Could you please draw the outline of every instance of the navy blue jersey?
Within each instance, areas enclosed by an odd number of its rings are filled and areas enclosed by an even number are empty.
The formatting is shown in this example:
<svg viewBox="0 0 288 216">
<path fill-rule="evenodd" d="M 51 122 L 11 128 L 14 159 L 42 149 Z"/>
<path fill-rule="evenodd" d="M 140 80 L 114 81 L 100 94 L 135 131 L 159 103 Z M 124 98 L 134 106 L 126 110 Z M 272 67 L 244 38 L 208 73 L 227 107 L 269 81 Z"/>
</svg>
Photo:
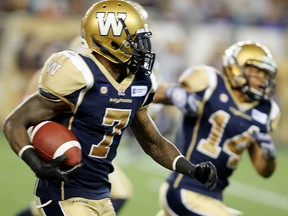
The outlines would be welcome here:
<svg viewBox="0 0 288 216">
<path fill-rule="evenodd" d="M 54 119 L 64 124 L 77 136 L 82 148 L 82 162 L 84 164 L 76 175 L 64 182 L 57 184 L 44 180 L 40 179 L 36 189 L 36 195 L 47 199 L 58 200 L 74 197 L 82 197 L 90 199 L 101 199 L 109 196 L 110 188 L 110 184 L 108 180 L 108 174 L 113 171 L 112 161 L 116 155 L 118 146 L 123 132 L 132 122 L 136 112 L 140 109 L 146 107 L 151 103 L 154 93 L 154 87 L 151 78 L 143 73 L 131 74 L 120 83 L 116 82 L 109 73 L 94 56 L 88 53 L 80 54 L 73 51 L 62 51 L 64 52 L 54 54 L 47 60 L 41 74 L 40 83 L 40 94 L 47 99 L 56 101 L 60 99 L 71 105 L 72 113 L 62 113 Z"/>
<path fill-rule="evenodd" d="M 248 148 L 251 143 L 251 135 L 253 131 L 260 131 L 263 133 L 271 132 L 273 125 L 273 121 L 276 120 L 280 112 L 277 104 L 271 100 L 265 100 L 258 102 L 247 104 L 240 103 L 232 94 L 230 86 L 224 78 L 214 68 L 203 66 L 194 70 L 185 72 L 185 82 L 193 87 L 193 83 L 199 87 L 200 91 L 194 92 L 199 100 L 199 111 L 196 116 L 184 115 L 176 137 L 176 144 L 184 156 L 194 164 L 197 164 L 206 161 L 211 161 L 216 167 L 219 179 L 217 185 L 216 190 L 212 192 L 207 189 L 206 186 L 188 177 L 173 172 L 168 178 L 168 182 L 176 188 L 184 188 L 218 199 L 222 200 L 222 191 L 228 184 L 228 179 L 236 168 L 244 150 Z"/>
</svg>

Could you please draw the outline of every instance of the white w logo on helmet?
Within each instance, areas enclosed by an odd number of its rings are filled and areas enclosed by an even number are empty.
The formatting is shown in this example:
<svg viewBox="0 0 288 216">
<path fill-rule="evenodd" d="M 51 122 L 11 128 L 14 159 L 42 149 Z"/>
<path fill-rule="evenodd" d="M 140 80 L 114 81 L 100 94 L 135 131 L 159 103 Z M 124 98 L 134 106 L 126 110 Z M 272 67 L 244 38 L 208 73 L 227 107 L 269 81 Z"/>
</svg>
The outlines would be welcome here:
<svg viewBox="0 0 288 216">
<path fill-rule="evenodd" d="M 108 12 L 105 21 L 104 18 L 106 13 L 100 12 L 99 11 L 96 15 L 96 19 L 97 17 L 100 33 L 100 35 L 105 36 L 107 36 L 109 33 L 110 28 L 112 28 L 112 32 L 114 36 L 120 36 L 122 32 L 123 28 L 123 23 L 118 20 L 121 19 L 125 20 L 127 16 L 127 14 L 125 13 L 117 13 L 118 19 L 116 19 L 115 14 L 114 12 Z"/>
</svg>

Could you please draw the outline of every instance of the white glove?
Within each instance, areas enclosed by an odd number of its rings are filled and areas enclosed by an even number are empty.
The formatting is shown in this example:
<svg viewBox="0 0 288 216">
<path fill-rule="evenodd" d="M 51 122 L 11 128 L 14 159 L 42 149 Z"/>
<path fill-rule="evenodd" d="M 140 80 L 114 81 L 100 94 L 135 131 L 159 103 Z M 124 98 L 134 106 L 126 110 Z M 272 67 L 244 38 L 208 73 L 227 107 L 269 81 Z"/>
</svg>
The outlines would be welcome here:
<svg viewBox="0 0 288 216">
<path fill-rule="evenodd" d="M 166 94 L 167 98 L 177 107 L 185 114 L 192 116 L 192 117 L 197 115 L 199 106 L 199 103 L 198 98 L 196 94 L 189 93 L 179 86 L 172 86 L 167 89 Z"/>
<path fill-rule="evenodd" d="M 276 158 L 277 153 L 274 143 L 273 145 L 272 137 L 268 134 L 254 131 L 252 134 L 252 136 L 262 149 L 263 155 L 266 160 L 272 160 Z"/>
</svg>

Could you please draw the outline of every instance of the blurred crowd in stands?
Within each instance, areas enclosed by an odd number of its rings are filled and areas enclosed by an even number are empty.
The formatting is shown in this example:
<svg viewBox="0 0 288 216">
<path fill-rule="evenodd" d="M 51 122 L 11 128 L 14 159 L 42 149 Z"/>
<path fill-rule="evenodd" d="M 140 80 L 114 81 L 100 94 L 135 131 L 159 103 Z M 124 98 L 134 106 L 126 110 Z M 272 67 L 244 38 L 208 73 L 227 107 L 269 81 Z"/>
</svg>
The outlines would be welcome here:
<svg viewBox="0 0 288 216">
<path fill-rule="evenodd" d="M 218 67 L 221 71 L 221 57 L 225 48 L 237 41 L 249 39 L 259 41 L 268 47 L 274 56 L 279 67 L 277 90 L 275 97 L 281 108 L 283 113 L 279 129 L 275 134 L 277 139 L 284 146 L 288 136 L 286 132 L 288 128 L 288 87 L 287 83 L 288 79 L 288 28 L 288 0 L 282 0 L 162 0 L 134 0 L 146 8 L 149 14 L 148 21 L 153 33 L 153 50 L 157 53 L 155 71 L 159 80 L 176 81 L 180 73 L 188 66 L 198 64 L 206 64 Z M 17 104 L 22 97 L 28 81 L 35 72 L 39 69 L 50 54 L 67 48 L 74 37 L 80 34 L 80 23 L 83 15 L 89 6 L 95 2 L 90 0 L 0 0 L 0 101 L 1 105 L 0 122 Z"/>
</svg>

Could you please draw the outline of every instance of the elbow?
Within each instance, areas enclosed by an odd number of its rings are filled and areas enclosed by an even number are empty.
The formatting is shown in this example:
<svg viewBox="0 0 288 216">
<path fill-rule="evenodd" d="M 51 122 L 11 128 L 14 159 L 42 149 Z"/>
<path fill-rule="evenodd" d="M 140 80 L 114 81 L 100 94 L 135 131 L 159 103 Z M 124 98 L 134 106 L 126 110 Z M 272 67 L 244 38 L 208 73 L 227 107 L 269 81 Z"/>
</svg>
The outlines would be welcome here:
<svg viewBox="0 0 288 216">
<path fill-rule="evenodd" d="M 7 137 L 6 138 L 11 134 L 15 127 L 18 127 L 20 121 L 19 117 L 18 119 L 12 115 L 13 116 L 9 116 L 3 121 L 2 126 L 2 130 L 3 134 Z"/>
<path fill-rule="evenodd" d="M 8 119 L 5 119 L 2 124 L 2 131 L 5 136 L 9 130 L 10 127 L 11 129 L 11 121 L 8 117 Z"/>
<path fill-rule="evenodd" d="M 274 172 L 273 171 L 271 172 L 265 172 L 260 174 L 263 178 L 267 179 L 272 176 Z"/>
<path fill-rule="evenodd" d="M 9 118 L 7 118 L 3 121 L 2 126 L 2 131 L 6 138 L 10 136 L 8 135 L 11 134 L 12 129 L 13 121 L 10 116 Z"/>
<path fill-rule="evenodd" d="M 276 162 L 274 161 L 270 161 L 272 162 L 268 162 L 266 166 L 261 169 L 258 169 L 259 176 L 260 174 L 262 177 L 267 179 L 268 178 L 272 176 L 276 168 Z"/>
</svg>

